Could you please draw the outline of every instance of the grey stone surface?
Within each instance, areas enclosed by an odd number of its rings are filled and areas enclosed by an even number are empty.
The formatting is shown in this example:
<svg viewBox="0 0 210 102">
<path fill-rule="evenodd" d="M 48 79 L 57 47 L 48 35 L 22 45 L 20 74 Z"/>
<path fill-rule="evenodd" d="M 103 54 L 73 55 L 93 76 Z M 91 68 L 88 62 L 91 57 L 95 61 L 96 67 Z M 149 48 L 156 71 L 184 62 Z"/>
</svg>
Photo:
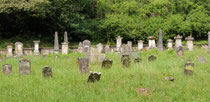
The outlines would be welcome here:
<svg viewBox="0 0 210 102">
<path fill-rule="evenodd" d="M 4 64 L 2 67 L 3 72 L 4 74 L 8 74 L 12 73 L 12 65 L 10 64 Z"/>
<path fill-rule="evenodd" d="M 158 50 L 161 51 L 163 50 L 163 37 L 162 30 L 159 31 L 158 44 Z"/>
<path fill-rule="evenodd" d="M 174 78 L 172 77 L 164 77 L 163 80 L 168 81 L 174 81 Z"/>
<path fill-rule="evenodd" d="M 128 41 L 127 44 L 129 48 L 129 51 L 132 52 L 133 51 L 132 42 L 133 41 Z"/>
<path fill-rule="evenodd" d="M 30 74 L 31 72 L 31 61 L 27 59 L 22 59 L 24 60 L 19 60 L 19 70 L 20 74 Z"/>
<path fill-rule="evenodd" d="M 78 49 L 77 48 L 78 52 L 82 53 L 83 51 L 83 46 L 82 42 L 79 42 Z"/>
<path fill-rule="evenodd" d="M 88 40 L 84 40 L 83 43 L 83 51 L 82 51 L 84 54 L 89 55 L 90 54 L 91 42 Z"/>
<path fill-rule="evenodd" d="M 33 53 L 32 48 L 24 48 L 24 55 L 33 55 Z"/>
<path fill-rule="evenodd" d="M 14 56 L 18 57 L 22 57 L 23 55 L 23 44 L 20 42 L 16 42 L 15 45 L 15 53 L 16 55 Z"/>
<path fill-rule="evenodd" d="M 101 74 L 101 72 L 93 72 L 91 71 L 88 77 L 88 81 L 86 82 L 93 82 L 93 83 L 100 80 Z"/>
<path fill-rule="evenodd" d="M 178 46 L 180 47 L 176 48 L 176 52 L 177 56 L 183 56 L 184 54 L 184 50 L 182 46 Z"/>
<path fill-rule="evenodd" d="M 80 74 L 89 73 L 89 58 L 78 58 L 79 70 Z"/>
<path fill-rule="evenodd" d="M 9 57 L 13 57 L 13 43 L 7 43 L 7 55 L 5 56 Z"/>
<path fill-rule="evenodd" d="M 175 41 L 175 48 L 179 48 L 177 47 L 182 46 L 182 36 L 178 35 L 174 37 Z"/>
<path fill-rule="evenodd" d="M 190 62 L 184 64 L 184 73 L 185 75 L 189 75 L 193 74 L 194 70 L 194 63 L 188 63 Z"/>
<path fill-rule="evenodd" d="M 102 68 L 111 68 L 112 66 L 113 61 L 110 59 L 104 59 L 102 63 Z"/>
<path fill-rule="evenodd" d="M 118 36 L 116 39 L 116 51 L 119 52 L 120 50 L 120 48 L 122 44 L 122 37 Z"/>
<path fill-rule="evenodd" d="M 61 50 L 62 54 L 68 54 L 69 53 L 69 49 L 68 42 L 63 42 L 62 45 L 62 52 Z"/>
<path fill-rule="evenodd" d="M 56 30 L 55 34 L 54 43 L 54 53 L 58 53 L 59 51 L 59 43 L 58 36 L 58 32 Z"/>
<path fill-rule="evenodd" d="M 194 38 L 192 36 L 188 36 L 188 37 L 184 39 L 187 40 L 187 48 L 189 51 L 193 50 L 193 42 Z"/>
<path fill-rule="evenodd" d="M 96 45 L 98 53 L 102 53 L 103 49 L 103 44 L 102 43 L 98 43 L 100 44 Z"/>
<path fill-rule="evenodd" d="M 174 48 L 173 47 L 173 40 L 171 39 L 169 39 L 167 40 L 168 44 L 167 45 L 168 49 Z"/>
<path fill-rule="evenodd" d="M 108 45 L 106 45 L 104 49 L 105 53 L 110 53 L 110 46 Z"/>
<path fill-rule="evenodd" d="M 52 77 L 53 73 L 52 72 L 52 68 L 48 66 L 44 66 L 46 67 L 43 67 L 42 71 L 43 77 Z"/>
<path fill-rule="evenodd" d="M 64 42 L 68 43 L 69 42 L 68 39 L 68 34 L 66 30 L 64 33 Z"/>
</svg>

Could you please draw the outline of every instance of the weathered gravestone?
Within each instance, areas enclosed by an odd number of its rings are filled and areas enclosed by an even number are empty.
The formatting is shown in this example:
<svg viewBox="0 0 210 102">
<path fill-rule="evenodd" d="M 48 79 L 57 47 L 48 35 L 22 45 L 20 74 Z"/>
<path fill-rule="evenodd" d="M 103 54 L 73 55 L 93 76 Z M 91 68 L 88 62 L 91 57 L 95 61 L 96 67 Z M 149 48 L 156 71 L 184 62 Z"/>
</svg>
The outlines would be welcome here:
<svg viewBox="0 0 210 102">
<path fill-rule="evenodd" d="M 200 57 L 197 57 L 197 60 L 202 63 L 206 63 L 206 59 L 202 56 L 198 56 Z"/>
<path fill-rule="evenodd" d="M 129 57 L 122 57 L 122 66 L 124 67 L 128 67 L 126 68 L 130 67 L 131 62 Z"/>
<path fill-rule="evenodd" d="M 110 49 L 109 45 L 106 45 L 104 49 L 105 53 L 109 53 L 110 51 Z"/>
<path fill-rule="evenodd" d="M 167 45 L 168 49 L 174 48 L 173 47 L 173 40 L 171 39 L 169 39 L 167 40 L 168 44 Z"/>
<path fill-rule="evenodd" d="M 67 42 L 68 44 L 68 34 L 66 30 L 64 33 L 64 42 Z"/>
<path fill-rule="evenodd" d="M 101 72 L 93 72 L 91 71 L 88 77 L 88 81 L 86 82 L 93 82 L 93 83 L 100 80 L 101 74 Z"/>
<path fill-rule="evenodd" d="M 156 48 L 155 37 L 154 36 L 150 36 L 149 38 L 148 36 L 149 44 L 149 49 L 151 49 Z"/>
<path fill-rule="evenodd" d="M 21 42 L 17 42 L 16 41 L 15 46 L 16 57 L 22 57 L 23 55 L 23 44 Z"/>
<path fill-rule="evenodd" d="M 105 54 L 99 53 L 98 54 L 98 49 L 93 47 L 91 47 L 90 50 L 89 59 L 90 57 L 90 63 L 95 63 L 100 62 L 101 63 L 105 58 Z"/>
<path fill-rule="evenodd" d="M 80 53 L 84 52 L 83 51 L 83 46 L 82 42 L 79 42 L 78 49 L 76 50 Z"/>
<path fill-rule="evenodd" d="M 78 58 L 79 70 L 80 74 L 87 73 L 89 73 L 89 58 Z"/>
<path fill-rule="evenodd" d="M 188 63 L 190 62 L 184 64 L 184 73 L 185 75 L 189 75 L 193 74 L 194 70 L 194 63 Z"/>
<path fill-rule="evenodd" d="M 143 60 L 139 57 L 136 57 L 134 60 L 134 63 L 139 63 Z"/>
<path fill-rule="evenodd" d="M 176 49 L 177 56 L 183 56 L 184 55 L 184 51 L 182 46 L 180 46 L 177 48 Z"/>
<path fill-rule="evenodd" d="M 19 60 L 19 73 L 22 74 L 30 74 L 31 70 L 31 61 L 27 59 L 22 59 L 24 60 Z"/>
<path fill-rule="evenodd" d="M 138 51 L 142 50 L 143 48 L 143 42 L 145 41 L 139 40 L 138 43 Z"/>
<path fill-rule="evenodd" d="M 182 46 L 182 36 L 178 35 L 174 37 L 175 41 L 175 48 L 179 48 L 177 47 Z"/>
<path fill-rule="evenodd" d="M 43 77 L 52 77 L 52 68 L 48 67 L 50 66 L 47 66 L 43 67 L 42 71 Z"/>
<path fill-rule="evenodd" d="M 88 40 L 84 40 L 83 43 L 83 51 L 82 51 L 84 54 L 89 55 L 90 54 L 90 50 L 91 42 Z"/>
<path fill-rule="evenodd" d="M 24 55 L 33 55 L 33 53 L 32 48 L 24 48 Z"/>
<path fill-rule="evenodd" d="M 163 80 L 168 81 L 174 81 L 174 78 L 172 77 L 164 77 Z"/>
<path fill-rule="evenodd" d="M 132 52 L 133 51 L 132 42 L 133 41 L 128 41 L 127 44 L 129 48 L 129 51 Z"/>
<path fill-rule="evenodd" d="M 120 49 L 122 42 L 122 37 L 118 36 L 116 39 L 116 51 L 119 52 L 120 50 Z"/>
<path fill-rule="evenodd" d="M 121 48 L 121 52 L 122 54 L 126 54 L 130 55 L 132 51 L 131 47 L 129 47 L 131 46 L 127 44 L 123 44 Z"/>
<path fill-rule="evenodd" d="M 189 36 L 186 38 L 187 42 L 187 48 L 189 51 L 193 50 L 193 42 L 194 38 L 191 36 Z"/>
<path fill-rule="evenodd" d="M 163 39 L 162 35 L 163 37 L 162 30 L 159 31 L 158 44 L 158 50 L 161 51 L 163 50 Z"/>
<path fill-rule="evenodd" d="M 97 45 L 97 49 L 98 53 L 102 53 L 103 49 L 103 44 L 100 43 Z"/>
<path fill-rule="evenodd" d="M 4 64 L 2 67 L 3 72 L 4 74 L 8 74 L 12 73 L 12 65 L 10 64 Z"/>
<path fill-rule="evenodd" d="M 148 58 L 148 61 L 152 62 L 150 61 L 154 61 L 158 58 L 154 55 L 150 55 Z"/>
<path fill-rule="evenodd" d="M 54 38 L 54 53 L 58 54 L 59 52 L 59 43 L 58 36 L 58 32 L 56 30 Z"/>
<path fill-rule="evenodd" d="M 7 55 L 5 56 L 9 57 L 13 57 L 13 43 L 7 43 Z"/>
<path fill-rule="evenodd" d="M 102 68 L 111 68 L 112 66 L 113 61 L 110 59 L 104 59 L 102 63 Z"/>
<path fill-rule="evenodd" d="M 68 42 L 63 42 L 62 45 L 62 52 L 61 50 L 62 54 L 68 54 L 69 52 Z"/>
<path fill-rule="evenodd" d="M 34 41 L 34 56 L 38 56 L 40 54 L 39 49 L 39 45 L 40 41 L 39 40 L 35 40 L 37 41 Z"/>
</svg>

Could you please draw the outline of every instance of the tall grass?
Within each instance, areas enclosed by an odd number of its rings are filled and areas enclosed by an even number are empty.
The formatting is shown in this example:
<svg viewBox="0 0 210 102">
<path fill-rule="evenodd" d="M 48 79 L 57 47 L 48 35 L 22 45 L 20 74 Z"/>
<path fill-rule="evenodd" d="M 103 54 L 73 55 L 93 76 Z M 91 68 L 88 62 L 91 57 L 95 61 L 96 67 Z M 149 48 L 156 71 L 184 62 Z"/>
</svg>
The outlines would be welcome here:
<svg viewBox="0 0 210 102">
<path fill-rule="evenodd" d="M 111 69 L 102 69 L 100 64 L 90 64 L 89 69 L 92 71 L 98 71 L 102 72 L 101 81 L 94 83 L 87 83 L 88 74 L 79 75 L 79 69 L 77 65 L 77 57 L 83 57 L 83 55 L 76 53 L 72 53 L 68 55 L 59 55 L 58 59 L 54 59 L 54 55 L 50 55 L 46 58 L 29 56 L 25 56 L 24 58 L 31 59 L 31 65 L 32 71 L 30 75 L 19 75 L 18 64 L 18 59 L 14 58 L 8 59 L 0 63 L 1 67 L 4 64 L 12 64 L 13 68 L 13 72 L 9 75 L 5 75 L 2 73 L 0 73 L 0 101 L 3 102 L 206 102 L 210 100 L 210 66 L 210 55 L 206 54 L 207 50 L 200 49 L 196 49 L 193 51 L 185 51 L 184 56 L 182 57 L 177 57 L 175 51 L 171 50 L 167 50 L 160 52 L 156 50 L 152 50 L 144 52 L 139 52 L 141 59 L 142 57 L 142 62 L 138 64 L 134 64 L 133 61 L 129 68 L 123 68 L 119 59 L 119 55 L 115 54 L 107 54 L 106 57 L 113 60 L 113 65 Z M 194 74 L 188 76 L 184 75 L 184 64 L 189 57 L 195 64 Z M 53 74 L 53 78 L 42 78 L 42 68 L 46 65 L 52 66 Z M 143 95 L 136 93 L 136 88 L 147 88 L 151 93 L 147 95 Z M 205 64 L 200 63 L 196 60 L 199 55 L 205 56 L 207 63 Z M 153 55 L 157 56 L 157 60 L 153 62 L 148 62 L 148 56 L 153 54 Z M 171 76 L 175 79 L 173 82 L 167 81 L 161 79 L 166 76 Z"/>
</svg>

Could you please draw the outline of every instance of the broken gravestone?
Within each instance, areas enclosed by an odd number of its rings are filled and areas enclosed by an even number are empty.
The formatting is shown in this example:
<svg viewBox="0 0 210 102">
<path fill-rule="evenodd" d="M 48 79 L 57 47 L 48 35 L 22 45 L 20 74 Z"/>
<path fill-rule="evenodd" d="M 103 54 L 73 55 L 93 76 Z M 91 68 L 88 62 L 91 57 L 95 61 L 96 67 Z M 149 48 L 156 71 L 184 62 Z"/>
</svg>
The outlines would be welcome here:
<svg viewBox="0 0 210 102">
<path fill-rule="evenodd" d="M 143 60 L 139 57 L 136 57 L 134 60 L 134 63 L 139 63 Z"/>
<path fill-rule="evenodd" d="M 177 48 L 176 49 L 177 56 L 183 56 L 184 55 L 184 51 L 182 46 L 180 46 Z"/>
<path fill-rule="evenodd" d="M 30 74 L 31 70 L 31 64 L 30 60 L 26 59 L 22 59 L 24 60 L 19 60 L 19 70 L 20 74 Z"/>
<path fill-rule="evenodd" d="M 89 72 L 89 58 L 78 58 L 79 70 L 80 74 L 87 73 Z"/>
<path fill-rule="evenodd" d="M 3 67 L 2 70 L 3 68 L 3 72 L 4 74 L 8 74 L 12 73 L 12 65 L 10 64 L 5 64 L 1 67 Z"/>
<path fill-rule="evenodd" d="M 149 62 L 154 61 L 158 58 L 154 55 L 150 55 L 148 58 L 148 60 Z"/>
<path fill-rule="evenodd" d="M 113 61 L 110 59 L 104 59 L 102 63 L 102 68 L 111 68 L 112 66 Z"/>
<path fill-rule="evenodd" d="M 93 83 L 100 80 L 101 74 L 101 72 L 93 72 L 91 71 L 88 77 L 88 81 L 86 82 L 93 82 Z"/>
<path fill-rule="evenodd" d="M 184 64 L 184 73 L 185 75 L 189 75 L 193 74 L 194 70 L 194 63 L 188 63 L 190 62 Z"/>
<path fill-rule="evenodd" d="M 47 66 L 43 67 L 42 71 L 43 77 L 52 77 L 52 68 L 48 67 L 50 66 Z"/>
</svg>

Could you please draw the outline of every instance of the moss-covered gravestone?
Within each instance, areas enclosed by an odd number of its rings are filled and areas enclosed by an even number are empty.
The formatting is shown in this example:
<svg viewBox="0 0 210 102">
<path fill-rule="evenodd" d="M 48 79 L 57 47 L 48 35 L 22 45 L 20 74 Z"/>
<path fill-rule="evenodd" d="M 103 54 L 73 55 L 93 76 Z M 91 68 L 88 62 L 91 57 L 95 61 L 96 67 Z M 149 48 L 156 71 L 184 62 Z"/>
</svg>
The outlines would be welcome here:
<svg viewBox="0 0 210 102">
<path fill-rule="evenodd" d="M 194 63 L 188 63 L 190 62 L 184 64 L 184 73 L 185 75 L 189 75 L 193 74 L 194 70 Z"/>
<path fill-rule="evenodd" d="M 47 66 L 43 67 L 42 71 L 43 77 L 52 77 L 52 68 L 48 67 L 50 66 Z"/>
<path fill-rule="evenodd" d="M 8 74 L 12 73 L 12 65 L 10 64 L 4 64 L 2 67 L 3 72 L 4 74 Z"/>
<path fill-rule="evenodd" d="M 134 60 L 134 63 L 139 63 L 143 60 L 139 57 L 136 57 Z"/>
<path fill-rule="evenodd" d="M 91 71 L 88 77 L 88 81 L 86 82 L 94 82 L 99 81 L 101 76 L 101 72 L 93 72 Z"/>
<path fill-rule="evenodd" d="M 148 60 L 149 62 L 154 61 L 158 58 L 154 55 L 150 55 L 148 58 Z"/>
<path fill-rule="evenodd" d="M 122 60 L 122 66 L 124 67 L 128 67 L 126 68 L 130 67 L 131 62 L 129 57 L 124 57 Z"/>
<path fill-rule="evenodd" d="M 179 46 L 176 50 L 177 56 L 183 56 L 184 55 L 184 51 L 182 46 Z"/>
<path fill-rule="evenodd" d="M 102 63 L 102 68 L 111 68 L 112 66 L 113 61 L 110 59 L 104 59 Z"/>
<path fill-rule="evenodd" d="M 79 70 L 80 74 L 87 73 L 89 73 L 89 58 L 78 58 Z"/>
<path fill-rule="evenodd" d="M 22 74 L 30 74 L 31 70 L 31 61 L 27 59 L 22 59 L 24 60 L 19 60 L 19 73 Z"/>
</svg>

